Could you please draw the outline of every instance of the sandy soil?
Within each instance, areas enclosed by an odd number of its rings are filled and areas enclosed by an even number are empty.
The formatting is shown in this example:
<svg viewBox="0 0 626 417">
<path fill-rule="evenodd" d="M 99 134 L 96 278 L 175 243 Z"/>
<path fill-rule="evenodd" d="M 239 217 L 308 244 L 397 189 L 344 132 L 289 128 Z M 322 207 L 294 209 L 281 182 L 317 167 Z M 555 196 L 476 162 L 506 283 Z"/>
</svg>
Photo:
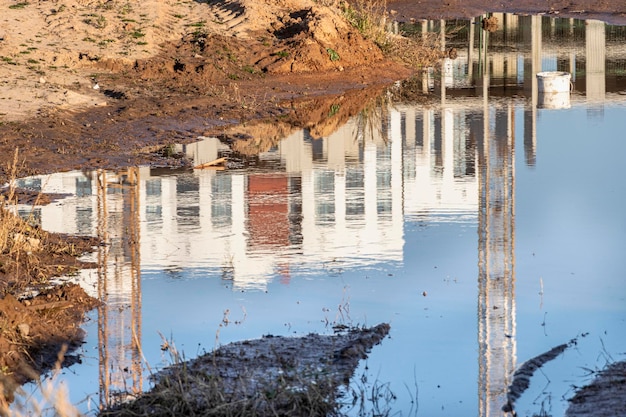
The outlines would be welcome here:
<svg viewBox="0 0 626 417">
<path fill-rule="evenodd" d="M 139 7 L 125 2 L 81 2 L 73 0 L 32 3 L 17 8 L 14 0 L 0 0 L 0 10 L 6 10 L 0 19 L 0 149 L 0 155 L 11 153 L 17 145 L 20 149 L 20 175 L 75 168 L 111 167 L 146 162 L 167 164 L 151 151 L 168 143 L 189 141 L 201 134 L 219 134 L 223 128 L 246 121 L 281 117 L 307 105 L 293 103 L 295 99 L 309 100 L 312 96 L 331 95 L 389 83 L 410 74 L 403 66 L 383 59 L 381 51 L 342 19 L 338 9 L 321 7 L 309 0 L 237 0 L 198 2 L 148 0 Z M 6 177 L 5 164 L 0 159 L 0 180 Z"/>
</svg>

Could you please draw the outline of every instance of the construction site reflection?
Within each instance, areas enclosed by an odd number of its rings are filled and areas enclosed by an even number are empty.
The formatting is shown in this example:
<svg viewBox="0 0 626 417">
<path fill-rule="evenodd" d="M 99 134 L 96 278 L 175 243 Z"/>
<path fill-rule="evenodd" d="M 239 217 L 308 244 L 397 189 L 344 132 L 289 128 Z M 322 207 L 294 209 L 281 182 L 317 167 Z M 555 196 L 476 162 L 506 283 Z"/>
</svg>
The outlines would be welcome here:
<svg viewBox="0 0 626 417">
<path fill-rule="evenodd" d="M 549 69 L 571 72 L 573 89 L 566 107 L 585 106 L 589 118 L 602 117 L 604 106 L 625 101 L 626 30 L 599 22 L 498 14 L 501 27 L 492 34 L 479 28 L 480 17 L 469 21 L 428 21 L 415 23 L 412 31 L 441 31 L 443 49 L 456 48 L 456 56 L 445 60 L 442 72 L 430 71 L 423 76 L 423 90 L 439 95 L 434 105 L 425 107 L 398 102 L 388 108 L 389 120 L 380 120 L 380 127 L 366 136 L 357 116 L 328 137 L 314 138 L 305 130 L 293 133 L 274 148 L 259 155 L 255 169 L 174 171 L 144 167 L 115 172 L 73 172 L 22 179 L 18 185 L 43 191 L 72 194 L 61 202 L 33 209 L 45 230 L 98 236 L 108 243 L 97 251 L 98 271 L 85 271 L 77 280 L 94 296 L 105 302 L 98 312 L 100 404 L 110 403 L 119 392 L 139 392 L 143 389 L 142 360 L 141 273 L 162 270 L 174 277 L 197 274 L 217 275 L 235 291 L 263 291 L 274 280 L 288 285 L 293 275 L 332 275 L 385 262 L 401 266 L 406 258 L 406 224 L 457 223 L 478 228 L 477 260 L 478 268 L 478 415 L 500 417 L 516 362 L 515 247 L 515 191 L 516 141 L 522 137 L 525 166 L 537 165 L 537 122 L 541 110 L 560 111 L 541 106 L 535 74 Z M 233 154 L 230 147 L 216 138 L 207 137 L 194 144 L 176 147 L 197 165 Z"/>
</svg>

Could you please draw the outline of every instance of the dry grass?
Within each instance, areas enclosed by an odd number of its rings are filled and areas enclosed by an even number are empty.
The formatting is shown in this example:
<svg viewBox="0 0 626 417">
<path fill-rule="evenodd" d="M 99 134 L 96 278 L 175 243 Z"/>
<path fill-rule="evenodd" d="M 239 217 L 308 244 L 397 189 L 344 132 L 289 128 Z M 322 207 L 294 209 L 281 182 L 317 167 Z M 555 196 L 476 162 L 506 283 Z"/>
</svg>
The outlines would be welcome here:
<svg viewBox="0 0 626 417">
<path fill-rule="evenodd" d="M 323 416 L 330 415 L 340 407 L 329 397 L 328 393 L 313 380 L 299 381 L 300 388 L 296 391 L 287 383 L 276 384 L 273 380 L 270 389 L 258 393 L 257 397 L 239 398 L 232 398 L 222 391 L 223 386 L 218 377 L 197 374 L 184 370 L 173 377 L 165 378 L 151 391 L 143 394 L 135 401 L 103 412 L 100 416 L 170 416 L 174 415 L 235 417 L 276 415 L 285 416 Z M 194 398 L 190 398 L 188 390 L 190 386 L 194 387 Z M 242 375 L 243 380 L 247 377 Z"/>
<path fill-rule="evenodd" d="M 389 56 L 399 60 L 405 64 L 417 70 L 422 70 L 428 68 L 437 67 L 445 56 L 445 52 L 440 50 L 438 46 L 440 43 L 439 37 L 432 33 L 422 35 L 409 37 L 401 35 L 389 35 L 389 40 L 384 51 Z"/>
<path fill-rule="evenodd" d="M 371 40 L 378 45 L 384 51 L 389 40 L 389 34 L 387 29 L 387 25 L 389 21 L 387 14 L 387 4 L 386 0 L 356 0 L 349 3 L 341 1 L 338 5 L 346 18 L 365 38 Z"/>
<path fill-rule="evenodd" d="M 380 96 L 375 99 L 368 102 L 358 114 L 356 118 L 356 128 L 355 137 L 358 138 L 362 137 L 366 140 L 374 140 L 380 137 L 386 144 L 388 141 L 388 123 L 391 110 L 393 106 L 390 95 L 386 94 Z"/>
<path fill-rule="evenodd" d="M 44 380 L 40 380 L 37 374 L 33 370 L 33 377 L 37 382 L 37 395 L 29 395 L 21 388 L 17 388 L 14 399 L 12 394 L 9 398 L 13 403 L 10 409 L 6 396 L 0 394 L 0 415 L 3 417 L 35 417 L 44 416 L 67 417 L 78 417 L 82 415 L 76 407 L 72 405 L 69 399 L 68 390 L 64 384 L 59 382 L 59 376 L 61 373 L 61 368 L 67 348 L 65 345 L 60 352 L 54 369 L 50 377 Z M 6 390 L 0 379 L 0 389 Z"/>
<path fill-rule="evenodd" d="M 357 387 L 346 386 L 359 361 L 365 357 L 370 348 L 386 336 L 390 326 L 383 324 L 368 329 L 353 328 L 340 335 L 309 335 L 299 338 L 268 336 L 261 339 L 231 343 L 193 360 L 187 361 L 179 355 L 172 341 L 164 341 L 174 365 L 152 376 L 157 381 L 154 387 L 131 402 L 120 404 L 102 412 L 101 416 L 171 416 L 175 415 L 194 416 L 243 417 L 254 416 L 348 416 L 358 409 L 361 416 L 389 416 L 395 397 L 387 384 L 371 383 L 362 377 Z"/>
<path fill-rule="evenodd" d="M 18 201 L 20 197 L 26 196 L 33 207 L 41 202 L 42 194 L 33 194 L 17 188 L 17 172 L 19 172 L 18 153 L 16 149 L 12 163 L 8 166 L 6 171 L 9 175 L 9 186 L 5 189 L 0 191 L 0 297 L 6 294 L 18 294 L 30 287 L 42 285 L 47 285 L 50 277 L 76 273 L 79 268 L 90 266 L 90 264 L 79 261 L 78 256 L 91 251 L 98 242 L 93 238 L 52 234 L 45 231 L 38 225 L 34 217 L 34 211 L 24 217 L 18 215 Z"/>
<path fill-rule="evenodd" d="M 16 149 L 12 163 L 7 167 L 7 171 L 11 179 L 7 190 L 4 195 L 0 195 L 0 254 L 17 255 L 23 252 L 31 252 L 37 249 L 40 244 L 40 240 L 36 235 L 35 230 L 30 223 L 17 216 L 14 209 L 17 203 L 15 184 L 18 168 L 18 151 Z"/>
<path fill-rule="evenodd" d="M 438 47 L 440 39 L 436 34 L 430 33 L 408 36 L 402 33 L 398 34 L 392 33 L 390 29 L 393 20 L 388 16 L 386 0 L 356 0 L 349 3 L 341 1 L 335 5 L 340 8 L 347 20 L 367 39 L 372 41 L 389 57 L 396 59 L 413 68 L 419 70 L 438 65 L 444 54 Z M 327 4 L 332 4 L 332 0 L 326 0 Z"/>
</svg>

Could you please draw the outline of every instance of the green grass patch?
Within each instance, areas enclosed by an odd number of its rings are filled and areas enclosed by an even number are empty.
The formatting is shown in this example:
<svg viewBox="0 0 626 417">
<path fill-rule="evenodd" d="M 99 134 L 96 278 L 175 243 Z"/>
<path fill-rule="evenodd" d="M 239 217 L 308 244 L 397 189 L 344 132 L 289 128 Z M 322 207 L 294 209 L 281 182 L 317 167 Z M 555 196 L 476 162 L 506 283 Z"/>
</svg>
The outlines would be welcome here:
<svg viewBox="0 0 626 417">
<path fill-rule="evenodd" d="M 339 55 L 335 50 L 331 48 L 327 48 L 327 52 L 331 61 L 338 61 L 340 60 L 340 56 Z"/>
<path fill-rule="evenodd" d="M 29 5 L 31 3 L 25 2 L 19 2 L 15 4 L 9 6 L 9 9 L 22 9 Z"/>
<path fill-rule="evenodd" d="M 202 20 L 197 22 L 192 23 L 185 25 L 188 27 L 192 27 L 201 28 L 205 27 L 206 23 L 206 21 Z"/>
<path fill-rule="evenodd" d="M 331 117 L 337 114 L 339 111 L 341 107 L 340 105 L 335 103 L 330 106 L 328 117 Z"/>
</svg>

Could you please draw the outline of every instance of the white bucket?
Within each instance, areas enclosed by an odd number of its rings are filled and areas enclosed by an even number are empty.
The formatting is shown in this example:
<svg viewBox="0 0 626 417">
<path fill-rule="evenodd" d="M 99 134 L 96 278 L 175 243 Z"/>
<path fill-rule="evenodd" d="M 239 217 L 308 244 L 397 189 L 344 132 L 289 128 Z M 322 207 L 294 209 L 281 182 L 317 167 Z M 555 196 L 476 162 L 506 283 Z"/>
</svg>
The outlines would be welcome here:
<svg viewBox="0 0 626 417">
<path fill-rule="evenodd" d="M 568 90 L 567 92 L 549 93 L 539 93 L 538 95 L 537 108 L 544 109 L 566 109 L 571 107 L 570 100 L 570 94 Z"/>
<path fill-rule="evenodd" d="M 538 93 L 562 93 L 570 91 L 570 84 L 571 74 L 567 72 L 553 71 L 549 71 L 545 72 L 540 72 L 536 74 L 538 85 Z"/>
</svg>

